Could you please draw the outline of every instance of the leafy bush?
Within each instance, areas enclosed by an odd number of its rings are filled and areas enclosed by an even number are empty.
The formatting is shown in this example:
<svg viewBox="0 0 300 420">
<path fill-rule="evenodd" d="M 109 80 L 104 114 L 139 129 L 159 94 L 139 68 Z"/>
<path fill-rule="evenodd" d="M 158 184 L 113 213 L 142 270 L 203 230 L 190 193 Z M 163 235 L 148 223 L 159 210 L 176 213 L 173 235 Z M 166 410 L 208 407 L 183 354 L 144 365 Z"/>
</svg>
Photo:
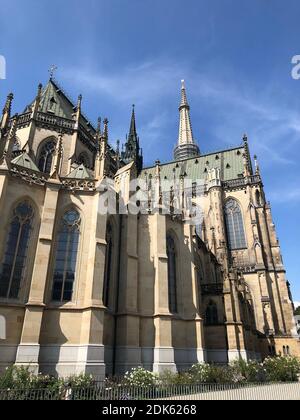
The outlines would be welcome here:
<svg viewBox="0 0 300 420">
<path fill-rule="evenodd" d="M 134 368 L 125 374 L 122 379 L 111 378 L 106 380 L 105 387 L 132 386 L 141 387 L 145 389 L 156 385 L 166 387 L 180 385 L 204 384 L 213 383 L 217 384 L 232 383 L 282 382 L 289 382 L 298 381 L 300 373 L 300 360 L 295 357 L 284 357 L 268 358 L 262 363 L 255 361 L 247 361 L 240 359 L 232 362 L 227 366 L 221 366 L 202 363 L 193 365 L 187 372 L 175 373 L 167 370 L 159 374 L 148 371 L 141 367 Z M 58 378 L 47 375 L 35 375 L 30 371 L 30 367 L 24 367 L 10 366 L 0 378 L 0 389 L 9 390 L 19 390 L 46 389 L 58 393 L 59 395 L 65 391 L 67 385 L 73 388 L 85 389 L 94 385 L 94 381 L 91 375 L 74 375 L 67 378 Z"/>
<path fill-rule="evenodd" d="M 234 373 L 233 369 L 229 366 L 212 365 L 202 363 L 193 365 L 189 372 L 192 377 L 192 383 L 209 383 L 213 384 L 228 383 L 237 382 Z"/>
<path fill-rule="evenodd" d="M 262 364 L 255 360 L 246 361 L 242 359 L 238 359 L 232 362 L 231 362 L 230 366 L 233 372 L 233 377 L 235 377 L 237 382 L 246 382 L 250 383 L 265 382 L 266 378 L 265 370 Z"/>
<path fill-rule="evenodd" d="M 270 357 L 266 359 L 263 364 L 266 374 L 267 380 L 271 382 L 294 382 L 298 381 L 299 376 L 300 372 L 300 360 L 295 357 L 289 356 L 287 357 L 280 357 L 272 358 Z"/>
<path fill-rule="evenodd" d="M 65 387 L 66 383 L 72 387 L 88 387 L 93 384 L 93 380 L 92 376 L 82 374 L 78 375 L 74 375 L 67 378 L 57 378 L 53 376 L 40 374 L 36 375 L 30 371 L 30 367 L 16 366 L 11 366 L 6 369 L 4 373 L 0 378 L 0 389 L 28 390 L 33 389 L 47 389 L 53 391 L 61 391 Z"/>
<path fill-rule="evenodd" d="M 155 385 L 156 382 L 158 377 L 155 373 L 148 371 L 141 367 L 136 367 L 138 368 L 134 368 L 130 371 L 126 372 L 125 376 L 124 377 L 124 384 L 128 386 L 134 386 L 147 387 Z"/>
</svg>

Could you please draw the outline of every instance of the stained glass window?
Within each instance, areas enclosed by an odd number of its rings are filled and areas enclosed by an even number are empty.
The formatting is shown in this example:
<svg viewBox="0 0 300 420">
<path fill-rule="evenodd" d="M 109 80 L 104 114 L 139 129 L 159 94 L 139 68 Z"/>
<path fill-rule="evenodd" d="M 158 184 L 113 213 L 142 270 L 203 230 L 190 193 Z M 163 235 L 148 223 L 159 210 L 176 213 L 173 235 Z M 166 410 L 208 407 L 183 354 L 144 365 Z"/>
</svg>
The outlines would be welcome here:
<svg viewBox="0 0 300 420">
<path fill-rule="evenodd" d="M 112 266 L 112 261 L 113 239 L 113 234 L 112 227 L 110 223 L 108 223 L 107 227 L 106 240 L 107 244 L 106 249 L 105 270 L 104 276 L 103 291 L 103 304 L 106 306 L 110 305 L 109 304 L 109 295 L 111 278 Z"/>
<path fill-rule="evenodd" d="M 177 278 L 176 255 L 176 251 L 174 239 L 170 235 L 167 238 L 167 245 L 168 267 L 168 289 L 169 305 L 169 309 L 171 313 L 177 313 Z"/>
<path fill-rule="evenodd" d="M 207 307 L 205 315 L 205 321 L 206 325 L 214 325 L 218 324 L 218 312 L 217 305 L 212 301 L 210 301 L 208 306 Z"/>
<path fill-rule="evenodd" d="M 39 159 L 38 163 L 38 167 L 41 172 L 50 174 L 51 169 L 52 161 L 56 146 L 56 144 L 54 140 L 49 140 L 51 141 L 46 142 L 42 148 Z"/>
<path fill-rule="evenodd" d="M 242 249 L 247 247 L 246 242 L 242 213 L 239 205 L 235 199 L 231 199 L 227 201 L 225 208 L 225 215 L 227 231 L 229 248 L 232 250 L 237 249 Z"/>
<path fill-rule="evenodd" d="M 6 248 L 4 258 L 0 268 L 0 297 L 18 299 L 20 287 L 23 279 L 26 264 L 28 245 L 34 212 L 32 208 L 28 202 L 22 202 L 14 210 L 12 220 L 10 224 L 8 235 L 6 243 Z"/>
<path fill-rule="evenodd" d="M 53 286 L 52 299 L 55 301 L 64 302 L 71 301 L 73 296 L 73 288 L 75 280 L 77 259 L 79 241 L 80 233 L 79 229 L 80 223 L 80 218 L 79 213 L 75 210 L 70 210 L 63 215 L 58 235 L 58 239 L 56 251 L 55 266 L 53 280 Z"/>
</svg>

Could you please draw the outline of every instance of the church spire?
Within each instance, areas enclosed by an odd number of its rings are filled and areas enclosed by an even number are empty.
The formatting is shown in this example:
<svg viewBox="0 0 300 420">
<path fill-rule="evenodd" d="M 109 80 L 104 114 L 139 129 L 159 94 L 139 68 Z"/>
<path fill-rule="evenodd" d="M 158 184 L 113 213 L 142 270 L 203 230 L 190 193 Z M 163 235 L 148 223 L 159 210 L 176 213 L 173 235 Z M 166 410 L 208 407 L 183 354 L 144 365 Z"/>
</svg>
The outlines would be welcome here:
<svg viewBox="0 0 300 420">
<path fill-rule="evenodd" d="M 186 92 L 185 83 L 183 79 L 181 82 L 181 102 L 179 108 L 180 117 L 179 128 L 178 142 L 176 147 L 174 151 L 174 156 L 175 160 L 179 160 L 200 155 L 200 151 L 197 145 L 194 140 L 191 123 L 190 116 L 190 107 L 188 103 Z"/>
<path fill-rule="evenodd" d="M 132 138 L 135 142 L 137 138 L 136 124 L 135 117 L 135 106 L 133 103 L 132 108 L 132 113 L 130 127 L 129 134 L 129 138 Z"/>
<path fill-rule="evenodd" d="M 128 162 L 134 161 L 139 172 L 142 168 L 143 162 L 143 158 L 141 152 L 139 144 L 139 138 L 137 134 L 136 126 L 135 111 L 135 107 L 133 104 L 132 108 L 132 112 L 129 133 L 125 146 L 125 151 L 121 153 L 122 160 L 126 163 L 130 163 Z"/>
</svg>

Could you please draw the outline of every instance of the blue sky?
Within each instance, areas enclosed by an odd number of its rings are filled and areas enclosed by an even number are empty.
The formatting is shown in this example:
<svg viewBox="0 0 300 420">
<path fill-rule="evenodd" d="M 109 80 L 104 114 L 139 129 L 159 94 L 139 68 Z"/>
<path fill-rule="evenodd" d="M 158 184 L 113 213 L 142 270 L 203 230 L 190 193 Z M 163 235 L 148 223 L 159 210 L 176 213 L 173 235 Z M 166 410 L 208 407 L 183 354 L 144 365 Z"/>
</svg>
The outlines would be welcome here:
<svg viewBox="0 0 300 420">
<path fill-rule="evenodd" d="M 128 128 L 132 103 L 136 104 L 137 124 L 146 164 L 150 164 L 158 158 L 163 161 L 170 160 L 177 137 L 180 81 L 184 77 L 187 86 L 194 134 L 203 152 L 211 151 L 240 144 L 244 131 L 248 134 L 252 154 L 258 154 L 267 194 L 272 204 L 273 214 L 295 300 L 300 302 L 299 233 L 300 176 L 299 172 L 300 144 L 300 80 L 296 81 L 291 78 L 291 58 L 300 52 L 300 4 L 298 0 L 243 0 L 180 0 L 56 0 L 46 1 L 0 0 L 0 54 L 5 56 L 7 63 L 7 80 L 0 80 L 0 99 L 2 104 L 7 93 L 12 90 L 15 94 L 14 110 L 19 112 L 34 96 L 38 82 L 47 82 L 49 66 L 54 62 L 58 67 L 56 77 L 73 99 L 82 92 L 84 111 L 94 123 L 99 116 L 110 118 L 110 140 L 113 145 L 117 139 L 124 140 Z"/>
</svg>

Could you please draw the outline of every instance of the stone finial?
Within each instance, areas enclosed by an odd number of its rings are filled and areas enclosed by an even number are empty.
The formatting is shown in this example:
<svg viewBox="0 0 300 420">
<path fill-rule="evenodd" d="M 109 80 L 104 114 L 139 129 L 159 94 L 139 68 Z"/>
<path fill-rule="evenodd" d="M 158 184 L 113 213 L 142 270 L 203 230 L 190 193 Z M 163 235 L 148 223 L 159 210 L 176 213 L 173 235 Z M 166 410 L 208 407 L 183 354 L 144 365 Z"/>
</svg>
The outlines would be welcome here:
<svg viewBox="0 0 300 420">
<path fill-rule="evenodd" d="M 257 155 L 254 155 L 255 169 L 255 173 L 258 174 L 260 173 L 260 169 L 258 161 L 258 159 Z"/>
<path fill-rule="evenodd" d="M 10 93 L 7 97 L 5 105 L 3 111 L 3 115 L 6 112 L 11 113 L 11 107 L 14 96 L 13 93 Z"/>
<path fill-rule="evenodd" d="M 80 108 L 81 108 L 82 100 L 82 94 L 79 94 L 77 102 L 77 109 Z"/>
<path fill-rule="evenodd" d="M 37 93 L 37 98 L 39 98 L 40 100 L 42 93 L 43 85 L 40 83 L 39 82 Z"/>
<path fill-rule="evenodd" d="M 97 128 L 96 130 L 97 134 L 101 134 L 101 117 L 98 117 L 97 122 Z"/>
<path fill-rule="evenodd" d="M 108 138 L 108 124 L 109 122 L 107 118 L 104 118 L 103 123 L 104 127 L 103 128 L 103 134 L 106 139 Z"/>
<path fill-rule="evenodd" d="M 3 110 L 1 119 L 0 124 L 0 129 L 3 130 L 7 128 L 11 114 L 11 108 L 13 99 L 13 95 L 11 92 L 7 97 Z"/>
</svg>

